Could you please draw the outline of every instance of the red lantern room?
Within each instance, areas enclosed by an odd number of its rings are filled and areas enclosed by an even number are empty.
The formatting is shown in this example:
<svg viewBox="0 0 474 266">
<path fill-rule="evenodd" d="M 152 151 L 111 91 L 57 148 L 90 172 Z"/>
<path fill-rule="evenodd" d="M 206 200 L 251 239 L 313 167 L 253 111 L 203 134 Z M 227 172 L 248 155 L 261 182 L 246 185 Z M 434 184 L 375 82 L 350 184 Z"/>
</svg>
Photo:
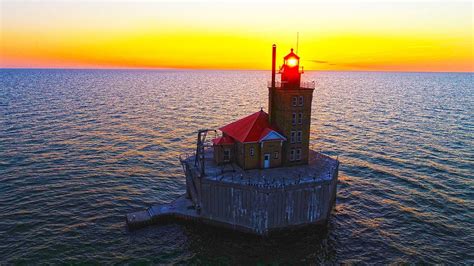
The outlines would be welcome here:
<svg viewBox="0 0 474 266">
<path fill-rule="evenodd" d="M 284 57 L 284 63 L 280 70 L 281 76 L 282 89 L 283 88 L 298 88 L 300 85 L 301 73 L 299 70 L 299 56 L 294 53 L 292 48 L 290 53 Z"/>
</svg>

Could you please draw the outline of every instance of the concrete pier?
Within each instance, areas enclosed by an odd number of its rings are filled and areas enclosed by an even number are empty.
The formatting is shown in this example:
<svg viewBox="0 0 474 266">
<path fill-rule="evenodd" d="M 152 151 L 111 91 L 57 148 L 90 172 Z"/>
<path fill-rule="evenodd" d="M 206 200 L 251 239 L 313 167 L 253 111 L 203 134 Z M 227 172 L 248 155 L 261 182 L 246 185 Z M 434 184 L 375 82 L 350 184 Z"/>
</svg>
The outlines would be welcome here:
<svg viewBox="0 0 474 266">
<path fill-rule="evenodd" d="M 130 229 L 135 229 L 143 227 L 149 225 L 162 222 L 167 222 L 171 221 L 175 219 L 197 219 L 199 218 L 191 200 L 187 199 L 185 194 L 178 198 L 172 202 L 167 204 L 161 204 L 152 206 L 145 210 L 136 212 L 130 213 L 126 215 L 126 220 L 127 224 Z"/>
<path fill-rule="evenodd" d="M 216 166 L 212 159 L 212 154 L 207 154 L 205 159 L 206 175 L 202 177 L 194 162 L 194 156 L 188 156 L 181 159 L 186 178 L 187 193 L 169 204 L 155 205 L 143 211 L 131 213 L 126 216 L 127 223 L 130 228 L 136 228 L 152 224 L 176 219 L 197 220 L 206 223 L 261 235 L 266 235 L 273 231 L 277 231 L 309 224 L 325 224 L 335 203 L 339 161 L 311 150 L 309 164 L 305 165 L 270 169 L 243 170 L 237 166 L 230 167 Z"/>
</svg>

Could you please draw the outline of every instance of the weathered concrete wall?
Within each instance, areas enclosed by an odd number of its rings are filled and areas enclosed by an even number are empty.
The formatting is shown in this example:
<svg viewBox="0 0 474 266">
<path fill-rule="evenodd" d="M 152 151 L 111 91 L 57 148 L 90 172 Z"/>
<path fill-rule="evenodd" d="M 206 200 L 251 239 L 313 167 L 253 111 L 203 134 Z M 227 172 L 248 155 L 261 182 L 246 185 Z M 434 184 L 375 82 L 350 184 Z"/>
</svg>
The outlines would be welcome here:
<svg viewBox="0 0 474 266">
<path fill-rule="evenodd" d="M 304 183 L 278 187 L 261 187 L 249 185 L 237 184 L 232 184 L 210 180 L 202 179 L 201 182 L 201 215 L 206 218 L 229 224 L 246 228 L 259 234 L 265 234 L 271 230 L 313 223 L 322 222 L 326 219 L 333 205 L 333 197 L 335 193 L 336 180 L 326 181 L 327 182 Z"/>
<path fill-rule="evenodd" d="M 307 167 L 302 166 L 277 169 L 239 171 L 216 176 L 213 170 L 220 170 L 208 165 L 209 174 L 201 178 L 199 170 L 193 164 L 193 156 L 181 161 L 186 173 L 186 182 L 188 195 L 196 211 L 195 218 L 214 224 L 245 231 L 249 231 L 263 236 L 274 230 L 284 229 L 308 224 L 323 223 L 328 219 L 335 202 L 339 162 L 324 155 L 313 152 L 312 164 Z"/>
<path fill-rule="evenodd" d="M 326 222 L 335 202 L 339 162 L 324 155 L 313 152 L 314 158 L 311 165 L 307 167 L 303 166 L 277 169 L 238 171 L 229 176 L 223 175 L 210 175 L 200 176 L 200 169 L 194 163 L 194 156 L 188 155 L 185 160 L 179 157 L 185 172 L 187 193 L 171 203 L 152 206 L 145 211 L 130 213 L 126 217 L 129 228 L 134 228 L 169 219 L 197 220 L 216 225 L 254 233 L 260 235 L 265 235 L 274 230 L 285 229 L 297 226 Z M 212 162 L 210 155 L 208 162 Z"/>
</svg>

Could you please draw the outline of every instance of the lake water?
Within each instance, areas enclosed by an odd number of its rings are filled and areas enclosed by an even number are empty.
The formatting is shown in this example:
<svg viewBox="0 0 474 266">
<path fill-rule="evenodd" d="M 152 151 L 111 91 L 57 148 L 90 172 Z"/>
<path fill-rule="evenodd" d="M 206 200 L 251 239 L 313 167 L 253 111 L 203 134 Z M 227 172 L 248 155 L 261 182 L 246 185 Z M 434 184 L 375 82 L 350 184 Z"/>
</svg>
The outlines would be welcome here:
<svg viewBox="0 0 474 266">
<path fill-rule="evenodd" d="M 185 192 L 185 180 L 177 157 L 180 153 L 193 151 L 198 128 L 216 128 L 267 106 L 267 82 L 271 73 L 262 71 L 152 71 L 130 70 L 4 70 L 0 71 L 0 259 L 5 263 L 149 262 L 154 263 L 221 263 L 225 264 L 351 262 L 385 263 L 389 262 L 474 263 L 474 93 L 472 73 L 305 72 L 304 79 L 317 82 L 313 101 L 311 147 L 332 156 L 339 156 L 341 163 L 336 206 L 327 228 L 312 228 L 264 239 L 229 232 L 206 226 L 174 224 L 155 226 L 132 232 L 126 231 L 125 213 L 143 209 L 152 204 L 169 202 Z"/>
</svg>

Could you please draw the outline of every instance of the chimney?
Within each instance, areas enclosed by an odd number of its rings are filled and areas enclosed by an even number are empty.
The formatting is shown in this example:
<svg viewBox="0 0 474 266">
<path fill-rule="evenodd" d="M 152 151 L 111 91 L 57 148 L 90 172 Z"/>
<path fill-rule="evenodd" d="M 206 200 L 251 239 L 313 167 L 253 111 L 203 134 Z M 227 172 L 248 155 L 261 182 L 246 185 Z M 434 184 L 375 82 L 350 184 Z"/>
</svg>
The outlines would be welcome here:
<svg viewBox="0 0 474 266">
<path fill-rule="evenodd" d="M 272 49 L 272 72 L 271 87 L 274 88 L 275 88 L 275 84 L 276 66 L 276 46 L 277 45 L 273 44 Z"/>
<path fill-rule="evenodd" d="M 273 44 L 272 49 L 272 68 L 271 87 L 269 87 L 268 109 L 269 121 L 271 125 L 274 121 L 273 117 L 274 113 L 273 111 L 272 113 L 273 105 L 273 95 L 275 88 L 276 65 L 276 46 L 277 45 Z"/>
</svg>

